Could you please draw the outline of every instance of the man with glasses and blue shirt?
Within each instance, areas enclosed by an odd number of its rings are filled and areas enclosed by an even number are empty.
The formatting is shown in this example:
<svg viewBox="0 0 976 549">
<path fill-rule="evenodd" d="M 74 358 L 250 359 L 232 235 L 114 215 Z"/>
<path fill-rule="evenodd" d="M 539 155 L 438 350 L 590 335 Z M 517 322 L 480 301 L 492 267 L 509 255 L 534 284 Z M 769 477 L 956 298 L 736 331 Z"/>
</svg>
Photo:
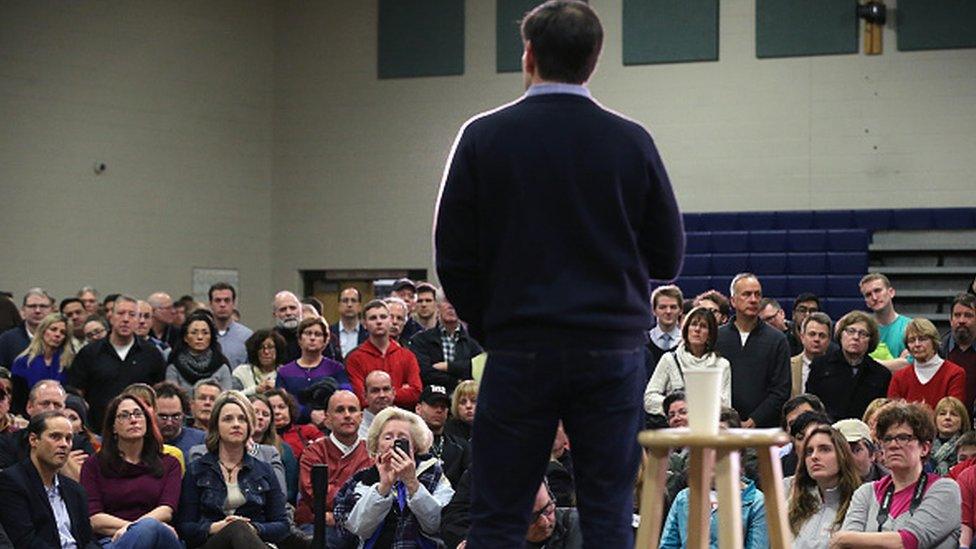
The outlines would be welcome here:
<svg viewBox="0 0 976 549">
<path fill-rule="evenodd" d="M 679 273 L 685 244 L 682 221 L 664 165 L 646 128 L 599 105 L 585 86 L 595 68 L 603 42 L 603 28 L 593 8 L 579 1 L 551 0 L 534 8 L 522 20 L 524 95 L 513 103 L 475 117 L 462 127 L 447 164 L 435 216 L 436 268 L 446 296 L 469 325 L 471 335 L 489 350 L 473 431 L 471 527 L 467 542 L 469 549 L 523 546 L 534 499 L 550 459 L 551 445 L 560 418 L 572 442 L 582 533 L 588 544 L 610 547 L 632 547 L 632 489 L 641 453 L 635 437 L 643 422 L 644 346 L 651 323 L 650 279 L 671 280 Z"/>
<path fill-rule="evenodd" d="M 190 448 L 205 442 L 205 432 L 199 429 L 184 425 L 185 410 L 189 409 L 188 397 L 183 389 L 171 382 L 160 382 L 153 387 L 156 392 L 156 406 L 155 410 L 159 427 L 165 443 L 177 447 L 182 451 L 184 456 L 189 456 Z"/>
</svg>

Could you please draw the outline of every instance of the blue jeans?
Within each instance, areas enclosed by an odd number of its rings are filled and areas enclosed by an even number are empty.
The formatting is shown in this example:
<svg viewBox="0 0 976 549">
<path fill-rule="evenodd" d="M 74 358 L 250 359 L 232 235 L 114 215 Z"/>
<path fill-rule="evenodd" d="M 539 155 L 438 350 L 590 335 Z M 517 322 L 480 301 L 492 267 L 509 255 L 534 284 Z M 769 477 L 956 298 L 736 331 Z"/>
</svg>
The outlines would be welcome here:
<svg viewBox="0 0 976 549">
<path fill-rule="evenodd" d="M 109 549 L 183 549 L 183 544 L 166 525 L 153 518 L 142 518 L 128 527 L 125 533 L 117 541 L 112 542 L 110 537 L 101 538 L 98 542 L 102 547 Z"/>
<path fill-rule="evenodd" d="M 472 487 L 471 526 L 468 538 L 468 549 L 522 547 L 529 524 L 531 509 L 547 465 L 558 420 L 562 419 L 571 443 L 584 547 L 633 547 L 633 493 L 641 451 L 635 439 L 643 421 L 642 398 L 645 377 L 643 348 L 624 350 L 562 350 L 534 352 L 490 351 L 478 397 L 478 404 L 472 435 Z"/>
</svg>

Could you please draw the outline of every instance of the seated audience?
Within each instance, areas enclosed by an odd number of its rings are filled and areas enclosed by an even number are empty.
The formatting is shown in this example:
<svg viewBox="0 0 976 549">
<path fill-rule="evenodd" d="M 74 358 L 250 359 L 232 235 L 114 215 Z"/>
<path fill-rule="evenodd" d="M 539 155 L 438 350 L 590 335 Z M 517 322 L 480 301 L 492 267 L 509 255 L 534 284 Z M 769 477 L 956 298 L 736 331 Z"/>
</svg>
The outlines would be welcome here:
<svg viewBox="0 0 976 549">
<path fill-rule="evenodd" d="M 476 408 L 479 385 L 477 381 L 471 380 L 461 381 L 455 388 L 451 400 L 451 415 L 445 426 L 445 433 L 454 435 L 469 441 L 471 440 L 471 428 L 473 424 Z"/>
<path fill-rule="evenodd" d="M 885 396 L 891 377 L 890 371 L 868 355 L 878 342 L 879 336 L 877 324 L 874 318 L 861 311 L 852 311 L 839 320 L 837 326 L 840 342 L 840 349 L 813 360 L 805 391 L 817 395 L 822 400 L 829 415 L 835 419 L 857 418 L 863 415 L 867 406 L 873 399 Z"/>
<path fill-rule="evenodd" d="M 277 463 L 282 467 L 282 474 L 278 476 L 288 502 L 293 504 L 296 500 L 299 475 L 299 464 L 290 446 L 282 441 L 273 427 L 273 414 L 271 404 L 265 395 L 256 393 L 249 397 L 255 416 L 255 422 L 251 439 L 254 447 L 273 448 L 278 454 Z M 276 464 L 272 459 L 267 461 L 275 468 Z"/>
<path fill-rule="evenodd" d="M 857 419 L 844 419 L 833 424 L 833 428 L 839 431 L 848 442 L 855 466 L 862 482 L 871 482 L 879 480 L 890 473 L 876 458 L 877 452 L 876 444 L 871 437 L 870 429 L 867 424 Z"/>
<path fill-rule="evenodd" d="M 718 326 L 713 315 L 706 309 L 699 307 L 694 309 L 685 317 L 681 329 L 681 338 L 676 348 L 663 354 L 648 383 L 644 395 L 644 406 L 647 413 L 655 415 L 663 415 L 662 403 L 666 395 L 672 391 L 684 389 L 684 377 L 686 370 L 715 369 L 722 371 L 722 381 L 721 398 L 723 407 L 731 404 L 731 370 L 728 361 L 717 354 L 715 347 L 718 331 Z"/>
<path fill-rule="evenodd" d="M 802 351 L 791 358 L 791 376 L 792 384 L 791 395 L 795 396 L 803 393 L 809 374 L 811 364 L 813 360 L 824 355 L 828 351 L 831 340 L 830 336 L 831 320 L 825 313 L 814 312 L 804 317 L 800 330 L 799 339 L 802 345 Z"/>
<path fill-rule="evenodd" d="M 957 443 L 957 464 L 951 467 L 947 476 L 957 480 L 960 478 L 961 473 L 976 463 L 976 435 L 976 431 L 971 430 L 961 435 Z"/>
<path fill-rule="evenodd" d="M 805 292 L 798 294 L 793 303 L 791 328 L 787 334 L 788 343 L 790 344 L 791 354 L 794 356 L 801 354 L 804 349 L 802 338 L 802 329 L 806 318 L 810 315 L 821 311 L 820 299 L 816 294 Z"/>
<path fill-rule="evenodd" d="M 887 397 L 894 400 L 903 399 L 909 402 L 924 402 L 932 409 L 945 396 L 951 396 L 961 400 L 965 398 L 966 373 L 961 367 L 940 357 L 937 353 L 940 337 L 936 328 L 928 319 L 916 318 L 909 322 L 905 329 L 905 345 L 915 362 L 894 373 L 887 391 Z"/>
<path fill-rule="evenodd" d="M 366 375 L 375 370 L 383 370 L 390 376 L 394 392 L 394 403 L 405 409 L 413 409 L 417 404 L 422 387 L 419 367 L 415 354 L 390 339 L 389 334 L 390 319 L 388 306 L 380 300 L 372 300 L 364 308 L 365 325 L 369 335 L 367 340 L 346 356 L 347 371 L 354 391 L 360 398 L 361 404 L 365 406 L 364 383 Z"/>
<path fill-rule="evenodd" d="M 557 425 L 550 456 L 545 475 L 545 480 L 554 496 L 558 507 L 576 507 L 575 481 L 573 474 L 573 465 L 570 447 L 570 443 L 561 420 Z"/>
<path fill-rule="evenodd" d="M 92 530 L 89 518 L 87 497 L 81 485 L 60 473 L 67 460 L 73 437 L 73 430 L 69 421 L 59 411 L 45 411 L 33 416 L 28 427 L 30 451 L 29 459 L 22 461 L 0 473 L 0 523 L 13 544 L 7 547 L 73 547 L 91 549 L 98 547 L 92 540 Z"/>
<path fill-rule="evenodd" d="M 111 549 L 122 548 L 183 548 L 170 523 L 179 504 L 181 476 L 180 465 L 176 458 L 164 454 L 153 414 L 141 400 L 132 395 L 119 395 L 110 401 L 106 409 L 102 444 L 100 451 L 86 460 L 81 470 L 81 482 L 88 496 L 88 508 L 93 531 L 100 544 Z"/>
<path fill-rule="evenodd" d="M 206 378 L 195 383 L 191 394 L 191 398 L 190 410 L 192 417 L 190 424 L 194 427 L 204 432 L 207 430 L 209 419 L 213 404 L 219 394 L 223 390 L 221 386 L 217 381 L 210 378 Z"/>
<path fill-rule="evenodd" d="M 793 452 L 781 459 L 784 475 L 788 476 L 793 475 L 800 461 L 799 456 L 803 455 L 805 438 L 810 431 L 819 426 L 830 426 L 830 417 L 823 413 L 818 411 L 801 412 L 790 424 L 790 429 L 788 433 L 792 442 Z"/>
<path fill-rule="evenodd" d="M 936 435 L 933 441 L 930 460 L 933 471 L 939 475 L 946 476 L 950 468 L 957 464 L 957 448 L 961 435 L 971 431 L 972 427 L 965 405 L 955 397 L 948 396 L 941 399 L 935 407 L 935 413 Z"/>
<path fill-rule="evenodd" d="M 826 414 L 823 404 L 817 396 L 806 393 L 802 393 L 793 397 L 784 404 L 782 416 L 781 427 L 787 434 L 791 434 L 794 421 L 805 412 L 817 412 L 821 414 Z M 780 456 L 782 469 L 787 476 L 795 470 L 798 460 L 796 452 L 796 441 L 791 438 L 790 443 L 780 448 Z"/>
<path fill-rule="evenodd" d="M 921 405 L 897 403 L 885 408 L 877 415 L 877 432 L 884 446 L 885 464 L 891 471 L 890 475 L 878 481 L 863 484 L 854 494 L 841 530 L 831 535 L 831 547 L 881 547 L 896 546 L 946 549 L 959 547 L 960 525 L 960 513 L 954 511 L 961 506 L 960 490 L 955 482 L 924 471 L 924 463 L 928 456 L 935 433 L 935 427 L 930 412 Z"/>
<path fill-rule="evenodd" d="M 206 312 L 197 312 L 188 316 L 182 327 L 183 337 L 175 346 L 169 358 L 169 363 L 166 369 L 166 380 L 176 383 L 185 390 L 191 390 L 197 382 L 204 379 L 214 379 L 223 390 L 234 388 L 234 379 L 227 359 L 222 353 L 216 337 L 216 328 L 212 316 Z"/>
<path fill-rule="evenodd" d="M 27 426 L 27 422 L 22 418 L 11 413 L 12 391 L 12 383 L 9 372 L 6 368 L 0 367 L 0 436 L 8 434 L 23 428 Z"/>
<path fill-rule="evenodd" d="M 30 389 L 40 380 L 53 379 L 65 383 L 66 372 L 74 357 L 74 350 L 70 343 L 70 335 L 73 329 L 70 321 L 59 313 L 53 313 L 44 317 L 38 326 L 28 346 L 14 361 L 10 370 L 14 387 L 13 404 L 14 412 L 21 413 L 24 409 Z"/>
<path fill-rule="evenodd" d="M 853 495 L 861 483 L 847 440 L 840 432 L 828 426 L 818 426 L 809 433 L 804 444 L 804 457 L 799 462 L 795 476 L 786 479 L 786 491 L 788 499 L 788 519 L 794 537 L 793 548 L 822 549 L 828 545 L 831 533 L 839 529 L 843 521 Z"/>
<path fill-rule="evenodd" d="M 248 396 L 274 388 L 278 369 L 283 363 L 286 345 L 284 339 L 277 333 L 269 329 L 263 329 L 255 332 L 249 337 L 245 343 L 246 354 L 247 358 L 246 363 L 238 365 L 233 371 L 233 375 L 242 385 L 244 394 Z"/>
<path fill-rule="evenodd" d="M 327 323 L 320 317 L 310 317 L 301 321 L 297 328 L 298 343 L 302 356 L 279 367 L 275 382 L 275 387 L 286 391 L 298 400 L 298 413 L 292 417 L 296 423 L 309 423 L 310 410 L 304 395 L 306 390 L 323 378 L 332 378 L 339 388 L 351 389 L 343 364 L 337 361 L 327 358 L 323 354 L 328 345 L 329 331 Z"/>
<path fill-rule="evenodd" d="M 962 367 L 966 373 L 966 394 L 963 403 L 972 404 L 976 398 L 976 343 L 976 301 L 976 297 L 971 293 L 962 293 L 955 296 L 952 303 L 950 315 L 950 329 L 942 340 L 939 351 L 940 356 Z"/>
<path fill-rule="evenodd" d="M 719 326 L 725 325 L 731 316 L 732 312 L 731 304 L 728 298 L 718 291 L 713 289 L 696 296 L 693 302 L 693 307 L 703 307 L 709 310 L 714 315 Z"/>
<path fill-rule="evenodd" d="M 84 322 L 83 329 L 84 341 L 86 345 L 105 338 L 108 334 L 109 327 L 107 322 L 103 317 L 95 316 L 91 316 Z"/>
<path fill-rule="evenodd" d="M 424 385 L 440 385 L 452 392 L 458 383 L 472 378 L 471 359 L 483 352 L 481 345 L 468 334 L 452 305 L 441 289 L 437 289 L 436 295 L 439 324 L 433 328 L 422 331 L 409 340 L 409 348 L 416 356 Z"/>
<path fill-rule="evenodd" d="M 62 411 L 72 424 L 76 442 L 80 440 L 80 445 L 91 448 L 92 453 L 96 452 L 101 446 L 101 438 L 89 427 L 88 420 L 88 404 L 80 397 L 74 394 L 67 394 L 65 401 L 65 407 Z"/>
<path fill-rule="evenodd" d="M 180 449 L 186 459 L 189 455 L 191 447 L 204 443 L 205 431 L 184 424 L 185 415 L 184 411 L 189 408 L 189 402 L 185 391 L 175 383 L 169 382 L 160 382 L 154 388 L 156 395 L 156 402 L 155 409 L 159 427 L 164 443 L 174 446 Z"/>
<path fill-rule="evenodd" d="M 147 407 L 150 414 L 156 419 L 156 395 L 155 391 L 151 386 L 141 383 L 134 383 L 127 387 L 122 394 L 136 397 Z M 181 474 L 186 470 L 186 461 L 183 451 L 175 446 L 163 442 L 162 447 L 163 454 L 172 456 L 179 461 L 181 469 Z M 157 428 L 159 424 L 156 422 Z"/>
<path fill-rule="evenodd" d="M 287 537 L 289 530 L 284 495 L 272 469 L 268 464 L 251 456 L 247 450 L 254 424 L 254 417 L 251 404 L 244 395 L 236 391 L 228 391 L 220 395 L 214 405 L 206 440 L 207 453 L 191 463 L 183 480 L 178 525 L 181 538 L 191 547 L 239 549 L 244 548 L 267 549 L 265 543 L 276 543 Z"/>
<path fill-rule="evenodd" d="M 449 482 L 443 474 L 436 458 L 427 457 L 432 436 L 421 418 L 410 412 L 395 408 L 387 408 L 378 414 L 370 428 L 367 447 L 376 464 L 352 476 L 335 497 L 334 514 L 337 524 L 371 547 L 418 546 L 441 543 L 438 537 L 442 510 L 455 494 Z"/>
<path fill-rule="evenodd" d="M 52 312 L 54 300 L 44 289 L 35 287 L 30 289 L 24 294 L 19 322 L 17 326 L 0 333 L 0 365 L 9 369 L 18 355 L 28 347 L 32 339 L 30 334 L 36 334 L 41 321 Z"/>
<path fill-rule="evenodd" d="M 973 532 L 976 527 L 976 467 L 972 467 L 976 462 L 976 431 L 968 431 L 960 440 L 958 446 L 958 464 L 950 470 L 950 477 L 955 479 L 960 487 L 962 516 L 962 524 L 959 547 L 971 547 L 973 543 Z"/>
<path fill-rule="evenodd" d="M 368 438 L 368 431 L 373 419 L 379 412 L 388 407 L 393 406 L 394 392 L 390 375 L 382 370 L 373 370 L 367 374 L 364 381 L 365 401 L 359 433 L 360 438 L 364 439 Z"/>
<path fill-rule="evenodd" d="M 299 460 L 305 448 L 323 436 L 320 430 L 312 425 L 308 424 L 300 425 L 293 420 L 298 417 L 298 405 L 293 397 L 286 390 L 278 388 L 265 392 L 271 406 L 274 422 L 274 427 L 282 441 L 289 445 L 296 459 Z"/>
<path fill-rule="evenodd" d="M 338 390 L 329 398 L 325 421 L 332 432 L 311 445 L 303 452 L 300 464 L 300 487 L 301 497 L 296 508 L 295 521 L 299 524 L 311 525 L 314 519 L 313 506 L 312 468 L 318 464 L 326 464 L 328 472 L 328 482 L 325 502 L 327 547 L 332 548 L 355 546 L 357 539 L 350 536 L 343 537 L 343 532 L 336 528 L 332 509 L 336 493 L 352 475 L 373 465 L 373 461 L 367 450 L 365 440 L 359 439 L 358 432 L 361 415 L 358 398 L 349 390 Z"/>
<path fill-rule="evenodd" d="M 471 456 L 470 445 L 467 440 L 453 435 L 444 434 L 444 426 L 446 422 L 450 398 L 445 387 L 436 385 L 429 385 L 424 388 L 415 411 L 424 421 L 433 434 L 433 439 L 429 452 L 440 461 L 440 465 L 445 477 L 455 486 L 459 480 L 461 475 L 471 465 Z"/>
</svg>

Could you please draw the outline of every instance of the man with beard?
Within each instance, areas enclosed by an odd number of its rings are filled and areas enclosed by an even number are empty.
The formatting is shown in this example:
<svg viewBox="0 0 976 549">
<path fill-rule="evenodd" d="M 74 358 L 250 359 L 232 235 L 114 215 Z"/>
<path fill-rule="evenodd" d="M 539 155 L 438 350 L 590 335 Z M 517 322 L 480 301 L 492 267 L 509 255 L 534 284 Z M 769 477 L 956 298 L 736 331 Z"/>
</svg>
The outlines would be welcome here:
<svg viewBox="0 0 976 549">
<path fill-rule="evenodd" d="M 976 338 L 976 296 L 968 293 L 960 293 L 953 299 L 950 317 L 950 324 L 951 330 L 943 338 L 939 354 L 945 359 L 962 367 L 966 373 L 966 405 L 969 409 L 976 398 L 976 346 L 974 342 Z"/>
<path fill-rule="evenodd" d="M 273 316 L 275 320 L 275 331 L 284 338 L 286 345 L 285 356 L 281 358 L 281 362 L 286 363 L 296 360 L 301 356 L 301 350 L 298 345 L 297 330 L 298 325 L 302 318 L 301 302 L 294 293 L 284 290 L 276 294 L 273 301 Z"/>
</svg>

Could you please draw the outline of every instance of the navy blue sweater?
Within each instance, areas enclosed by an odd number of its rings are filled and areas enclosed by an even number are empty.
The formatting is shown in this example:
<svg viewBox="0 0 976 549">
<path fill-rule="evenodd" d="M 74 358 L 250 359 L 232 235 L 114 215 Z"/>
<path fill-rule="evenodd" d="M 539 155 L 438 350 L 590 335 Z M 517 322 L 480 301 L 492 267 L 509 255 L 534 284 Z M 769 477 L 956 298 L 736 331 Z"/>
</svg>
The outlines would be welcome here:
<svg viewBox="0 0 976 549">
<path fill-rule="evenodd" d="M 591 99 L 571 94 L 549 94 L 523 98 L 511 104 L 472 119 L 461 129 L 445 174 L 435 220 L 436 268 L 446 293 L 459 314 L 492 349 L 575 347 L 623 348 L 640 346 L 651 323 L 649 299 L 650 279 L 672 280 L 679 272 L 685 246 L 682 220 L 665 170 L 649 134 L 641 125 L 604 109 Z"/>
</svg>

